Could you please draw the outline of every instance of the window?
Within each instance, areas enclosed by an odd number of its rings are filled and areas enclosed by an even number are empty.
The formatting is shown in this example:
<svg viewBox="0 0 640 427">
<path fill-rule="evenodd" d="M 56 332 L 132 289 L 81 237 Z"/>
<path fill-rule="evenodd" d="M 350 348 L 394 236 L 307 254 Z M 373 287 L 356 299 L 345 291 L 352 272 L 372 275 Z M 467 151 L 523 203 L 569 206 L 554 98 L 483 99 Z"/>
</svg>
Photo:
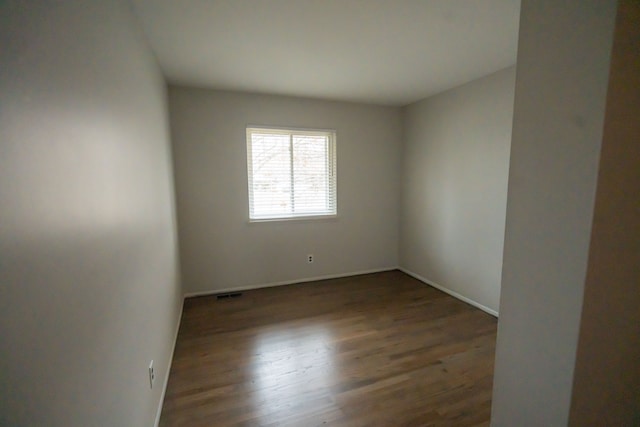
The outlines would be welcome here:
<svg viewBox="0 0 640 427">
<path fill-rule="evenodd" d="M 325 131 L 262 128 L 248 127 L 247 132 L 248 176 L 250 220 L 264 220 L 324 216 L 335 216 L 337 211 L 336 200 L 336 167 L 335 132 Z"/>
</svg>

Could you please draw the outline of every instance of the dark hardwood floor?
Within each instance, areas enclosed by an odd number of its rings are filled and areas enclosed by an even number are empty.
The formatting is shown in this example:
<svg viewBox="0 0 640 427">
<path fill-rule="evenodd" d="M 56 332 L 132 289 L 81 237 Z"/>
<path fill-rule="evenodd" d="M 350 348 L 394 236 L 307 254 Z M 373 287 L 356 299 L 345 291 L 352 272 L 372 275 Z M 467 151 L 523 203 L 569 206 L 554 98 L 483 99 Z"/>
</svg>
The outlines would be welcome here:
<svg viewBox="0 0 640 427">
<path fill-rule="evenodd" d="M 399 271 L 388 272 L 243 292 L 243 297 L 218 300 L 213 296 L 186 299 L 161 419 L 160 426 L 393 426 L 464 426 L 489 425 L 497 319 L 420 282 Z"/>
</svg>

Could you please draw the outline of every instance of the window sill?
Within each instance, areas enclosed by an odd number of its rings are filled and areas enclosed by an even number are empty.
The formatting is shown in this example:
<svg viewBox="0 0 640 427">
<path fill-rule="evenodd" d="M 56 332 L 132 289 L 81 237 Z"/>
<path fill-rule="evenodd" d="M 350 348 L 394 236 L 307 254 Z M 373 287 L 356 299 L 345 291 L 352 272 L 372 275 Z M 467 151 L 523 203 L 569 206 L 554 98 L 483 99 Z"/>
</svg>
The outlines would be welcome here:
<svg viewBox="0 0 640 427">
<path fill-rule="evenodd" d="M 302 216 L 283 218 L 274 218 L 254 219 L 250 219 L 246 222 L 249 224 L 282 223 L 293 223 L 309 221 L 320 222 L 326 221 L 331 222 L 338 220 L 338 214 L 334 215 L 324 215 Z"/>
</svg>

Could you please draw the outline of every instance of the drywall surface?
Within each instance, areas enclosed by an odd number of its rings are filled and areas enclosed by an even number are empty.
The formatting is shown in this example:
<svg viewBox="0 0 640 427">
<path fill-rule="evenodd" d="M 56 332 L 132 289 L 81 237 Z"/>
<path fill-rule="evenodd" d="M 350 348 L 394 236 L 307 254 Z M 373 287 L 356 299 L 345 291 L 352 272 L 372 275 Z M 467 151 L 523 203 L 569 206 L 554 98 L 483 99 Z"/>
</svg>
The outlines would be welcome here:
<svg viewBox="0 0 640 427">
<path fill-rule="evenodd" d="M 0 426 L 150 426 L 154 423 L 181 303 L 179 286 L 165 82 L 136 28 L 127 2 L 108 0 L 94 2 L 71 0 L 62 2 L 9 0 L 0 4 L 0 267 Z M 150 360 L 155 359 L 156 386 L 150 390 L 147 368 Z"/>
<path fill-rule="evenodd" d="M 640 3 L 635 0 L 624 0 L 619 2 L 614 39 L 595 207 L 581 325 L 576 360 L 570 420 L 571 426 L 640 425 L 640 283 L 640 143 L 640 70 Z"/>
<path fill-rule="evenodd" d="M 399 154 L 401 135 L 401 110 L 396 108 L 263 95 L 257 95 L 170 86 L 169 93 L 181 254 L 184 286 L 187 292 L 202 292 L 254 286 L 321 276 L 397 267 L 399 180 Z M 246 128 L 249 124 L 337 130 L 337 173 L 338 219 L 248 223 Z M 314 264 L 307 264 L 307 254 L 315 254 Z"/>
<path fill-rule="evenodd" d="M 405 107 L 401 221 L 400 226 L 400 263 L 401 267 L 478 303 L 494 311 L 498 311 L 506 209 L 507 185 L 515 77 L 515 67 L 511 67 L 444 93 Z"/>
<path fill-rule="evenodd" d="M 585 1 L 523 0 L 522 4 L 510 165 L 501 298 L 493 397 L 492 426 L 565 426 L 568 422 L 575 359 L 586 271 L 604 114 L 616 1 L 591 0 Z"/>
</svg>

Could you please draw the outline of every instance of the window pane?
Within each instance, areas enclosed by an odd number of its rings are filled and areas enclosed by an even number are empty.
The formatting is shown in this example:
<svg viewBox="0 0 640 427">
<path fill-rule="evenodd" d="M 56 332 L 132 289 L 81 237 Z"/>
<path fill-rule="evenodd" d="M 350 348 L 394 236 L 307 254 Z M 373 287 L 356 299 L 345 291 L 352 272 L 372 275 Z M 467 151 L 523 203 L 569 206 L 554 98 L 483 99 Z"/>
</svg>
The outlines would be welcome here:
<svg viewBox="0 0 640 427">
<path fill-rule="evenodd" d="M 252 167 L 253 189 L 253 216 L 267 216 L 292 212 L 291 193 L 291 164 L 290 141 L 289 135 L 252 133 Z"/>
<path fill-rule="evenodd" d="M 328 138 L 324 136 L 303 136 L 293 135 L 293 144 L 294 209 L 296 213 L 307 214 L 325 212 L 329 209 L 328 196 Z"/>
<path fill-rule="evenodd" d="M 336 214 L 335 162 L 335 133 L 326 131 L 312 131 L 285 129 L 247 128 L 249 203 L 250 219 L 261 220 L 301 217 L 331 216 Z"/>
</svg>

